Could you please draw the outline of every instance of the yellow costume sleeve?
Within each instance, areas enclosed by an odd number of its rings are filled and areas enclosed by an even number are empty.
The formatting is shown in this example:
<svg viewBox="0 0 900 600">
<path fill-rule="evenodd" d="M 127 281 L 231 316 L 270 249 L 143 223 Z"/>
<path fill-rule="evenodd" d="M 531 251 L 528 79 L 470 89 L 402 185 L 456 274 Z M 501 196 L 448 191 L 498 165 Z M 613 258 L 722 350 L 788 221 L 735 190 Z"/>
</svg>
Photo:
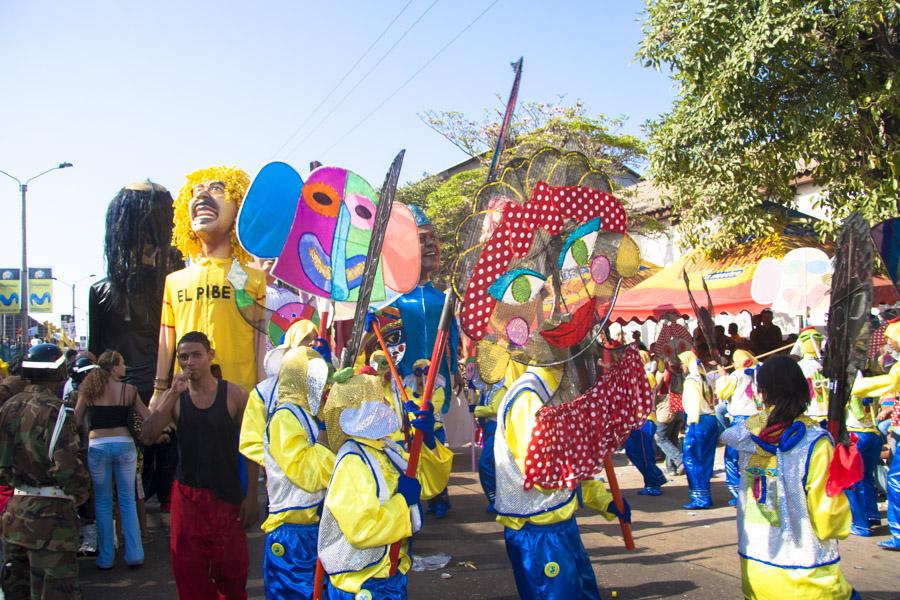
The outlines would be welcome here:
<svg viewBox="0 0 900 600">
<path fill-rule="evenodd" d="M 280 410 L 275 412 L 269 424 L 269 446 L 272 457 L 282 469 L 290 481 L 296 486 L 308 492 L 315 492 L 327 488 L 334 466 L 335 454 L 323 444 L 310 443 L 304 428 L 288 410 Z"/>
<path fill-rule="evenodd" d="M 175 319 L 172 301 L 172 296 L 169 284 L 169 277 L 167 277 L 165 282 L 162 308 L 161 313 L 161 326 L 175 329 Z"/>
<path fill-rule="evenodd" d="M 447 487 L 452 467 L 453 452 L 436 439 L 436 446 L 434 450 L 429 449 L 423 444 L 421 449 L 420 460 L 417 467 L 417 478 L 422 486 L 421 499 L 427 500 L 436 496 Z"/>
<path fill-rule="evenodd" d="M 858 377 L 855 381 L 851 394 L 855 398 L 873 397 L 877 398 L 894 393 L 900 392 L 900 362 L 893 365 L 888 373 L 884 375 L 868 377 Z"/>
<path fill-rule="evenodd" d="M 239 450 L 244 456 L 260 465 L 264 464 L 263 451 L 263 438 L 266 422 L 265 406 L 255 387 L 249 395 L 242 421 L 239 442 Z"/>
<path fill-rule="evenodd" d="M 701 401 L 703 402 L 702 388 L 700 382 L 692 379 L 685 379 L 684 383 L 682 400 L 684 409 L 686 414 L 686 424 L 694 424 L 699 422 Z"/>
<path fill-rule="evenodd" d="M 851 515 L 847 498 L 844 493 L 840 493 L 833 497 L 829 497 L 825 491 L 829 468 L 833 454 L 833 446 L 828 438 L 821 438 L 815 443 L 809 462 L 806 484 L 807 502 L 809 512 L 816 535 L 821 540 L 847 538 L 850 532 Z"/>
<path fill-rule="evenodd" d="M 358 455 L 348 453 L 336 466 L 325 501 L 325 505 L 335 518 L 343 534 L 352 545 L 361 548 L 384 546 L 411 536 L 412 532 L 409 507 L 402 495 L 396 493 L 382 506 L 378 500 L 375 480 L 370 469 Z"/>
<path fill-rule="evenodd" d="M 598 480 L 590 480 L 582 482 L 582 500 L 585 506 L 601 514 L 606 520 L 610 521 L 616 518 L 613 514 L 609 513 L 608 509 L 613 502 L 613 497 L 604 484 L 604 483 Z"/>
<path fill-rule="evenodd" d="M 474 417 L 481 419 L 491 418 L 496 416 L 496 412 L 492 406 L 476 406 L 474 410 Z"/>
<path fill-rule="evenodd" d="M 727 401 L 729 399 L 734 395 L 737 387 L 737 378 L 729 374 L 718 378 L 715 383 L 715 394 L 718 399 Z"/>
</svg>

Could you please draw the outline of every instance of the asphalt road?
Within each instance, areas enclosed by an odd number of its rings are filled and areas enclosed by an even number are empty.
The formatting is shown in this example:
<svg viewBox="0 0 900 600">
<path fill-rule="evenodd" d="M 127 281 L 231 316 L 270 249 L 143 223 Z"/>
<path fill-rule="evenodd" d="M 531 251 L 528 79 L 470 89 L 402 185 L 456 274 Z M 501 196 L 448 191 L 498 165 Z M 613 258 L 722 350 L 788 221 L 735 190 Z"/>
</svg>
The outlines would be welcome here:
<svg viewBox="0 0 900 600">
<path fill-rule="evenodd" d="M 614 457 L 621 486 L 633 510 L 635 551 L 625 551 L 617 523 L 608 523 L 601 517 L 582 510 L 577 519 L 603 595 L 623 600 L 667 598 L 714 599 L 740 599 L 740 576 L 733 508 L 726 507 L 727 494 L 721 469 L 714 476 L 713 496 L 718 507 L 707 511 L 688 512 L 680 507 L 687 499 L 687 484 L 685 476 L 674 477 L 660 497 L 636 496 L 642 484 L 638 473 L 620 453 Z M 410 574 L 409 593 L 410 598 L 447 599 L 516 599 L 514 580 L 505 555 L 502 529 L 484 512 L 485 502 L 476 475 L 470 471 L 469 454 L 458 455 L 450 488 L 453 509 L 444 520 L 429 519 L 414 542 L 414 554 L 424 556 L 448 552 L 453 558 L 447 568 Z M 120 555 L 116 570 L 104 572 L 95 570 L 92 559 L 80 559 L 84 596 L 87 600 L 159 600 L 176 598 L 165 531 L 157 527 L 145 547 L 146 561 L 144 568 L 134 572 L 125 568 Z M 887 537 L 887 527 L 883 525 L 874 538 L 853 538 L 841 542 L 843 572 L 864 598 L 883 600 L 900 598 L 900 554 L 877 549 L 877 542 Z M 248 583 L 249 598 L 264 599 L 261 565 L 263 534 L 257 529 L 248 534 L 251 564 Z M 158 507 L 150 507 L 150 523 L 159 524 Z"/>
</svg>

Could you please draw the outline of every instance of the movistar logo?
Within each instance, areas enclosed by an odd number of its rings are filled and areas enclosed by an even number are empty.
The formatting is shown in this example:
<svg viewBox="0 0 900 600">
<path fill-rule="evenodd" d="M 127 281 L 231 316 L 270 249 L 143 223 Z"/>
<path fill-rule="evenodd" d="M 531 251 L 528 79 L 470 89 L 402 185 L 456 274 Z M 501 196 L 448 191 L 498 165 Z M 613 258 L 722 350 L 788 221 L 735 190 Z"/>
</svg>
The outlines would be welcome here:
<svg viewBox="0 0 900 600">
<path fill-rule="evenodd" d="M 0 294 L 0 302 L 5 306 L 9 306 L 14 303 L 19 303 L 19 296 L 17 292 L 13 292 L 9 297 L 5 296 L 2 294 Z"/>
<path fill-rule="evenodd" d="M 49 302 L 51 300 L 51 296 L 50 292 L 44 292 L 44 294 L 39 297 L 35 293 L 30 294 L 30 302 L 33 304 L 43 305 L 45 302 Z"/>
</svg>

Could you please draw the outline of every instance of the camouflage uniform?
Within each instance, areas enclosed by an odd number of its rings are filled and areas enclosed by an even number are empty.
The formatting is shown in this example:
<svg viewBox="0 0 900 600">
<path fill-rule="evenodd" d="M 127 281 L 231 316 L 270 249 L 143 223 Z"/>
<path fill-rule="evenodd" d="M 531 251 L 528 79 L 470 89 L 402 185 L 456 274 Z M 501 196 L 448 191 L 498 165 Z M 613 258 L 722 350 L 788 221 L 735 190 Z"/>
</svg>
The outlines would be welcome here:
<svg viewBox="0 0 900 600">
<path fill-rule="evenodd" d="M 78 585 L 76 553 L 80 544 L 76 506 L 89 498 L 90 474 L 78 457 L 79 443 L 73 411 L 68 410 L 51 459 L 47 455 L 63 402 L 43 386 L 28 385 L 23 392 L 9 399 L 0 409 L 0 484 L 18 488 L 57 487 L 73 499 L 16 494 L 9 502 L 2 518 L 3 537 L 6 554 L 2 580 L 3 588 L 7 600 L 82 598 Z"/>
</svg>

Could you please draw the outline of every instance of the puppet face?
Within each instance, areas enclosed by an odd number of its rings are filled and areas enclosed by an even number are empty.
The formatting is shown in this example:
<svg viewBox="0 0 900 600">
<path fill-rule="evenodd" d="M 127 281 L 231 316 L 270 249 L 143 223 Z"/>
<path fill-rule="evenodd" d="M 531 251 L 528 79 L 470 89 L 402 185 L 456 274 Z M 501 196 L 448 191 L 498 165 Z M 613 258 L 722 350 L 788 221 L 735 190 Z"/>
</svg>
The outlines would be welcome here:
<svg viewBox="0 0 900 600">
<path fill-rule="evenodd" d="M 395 365 L 400 363 L 405 355 L 407 345 L 404 331 L 402 327 L 395 327 L 390 329 L 386 328 L 383 333 L 385 339 L 385 343 Z"/>
<path fill-rule="evenodd" d="M 435 226 L 430 224 L 418 227 L 418 232 L 422 258 L 421 267 L 421 276 L 422 281 L 430 279 L 431 275 L 440 268 L 440 245 Z"/>
<path fill-rule="evenodd" d="M 221 181 L 209 181 L 194 185 L 192 189 L 192 196 L 188 205 L 191 221 L 191 227 L 197 236 L 206 241 L 211 241 L 221 239 L 229 235 L 237 214 L 238 205 L 227 200 L 225 183 Z"/>
<path fill-rule="evenodd" d="M 535 187 L 530 201 L 523 206 L 511 200 L 504 206 L 501 222 L 483 246 L 467 290 L 463 310 L 463 323 L 467 334 L 476 339 L 484 339 L 500 346 L 518 362 L 548 366 L 563 361 L 581 344 L 592 341 L 608 318 L 621 278 L 633 274 L 639 266 L 639 252 L 635 243 L 625 234 L 626 220 L 621 205 L 609 194 L 582 187 L 553 187 L 540 181 Z"/>
</svg>

